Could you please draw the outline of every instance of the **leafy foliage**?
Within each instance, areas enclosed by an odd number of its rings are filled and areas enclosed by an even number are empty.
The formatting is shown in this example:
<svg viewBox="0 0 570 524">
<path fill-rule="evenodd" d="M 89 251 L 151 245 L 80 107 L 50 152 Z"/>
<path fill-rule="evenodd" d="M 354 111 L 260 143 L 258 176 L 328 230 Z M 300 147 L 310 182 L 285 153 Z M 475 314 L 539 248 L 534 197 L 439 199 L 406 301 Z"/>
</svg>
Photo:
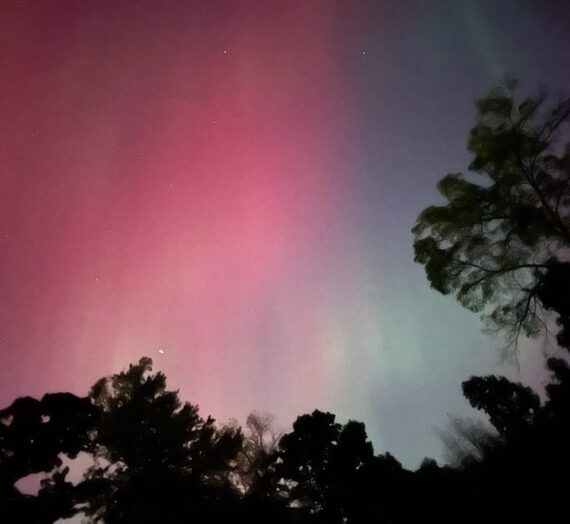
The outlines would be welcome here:
<svg viewBox="0 0 570 524">
<path fill-rule="evenodd" d="M 558 141 L 570 116 L 570 100 L 563 101 L 551 110 L 545 109 L 545 95 L 517 100 L 515 83 L 509 83 L 506 87 L 493 90 L 488 96 L 477 101 L 477 122 L 469 136 L 468 149 L 473 155 L 469 176 L 456 173 L 445 176 L 438 184 L 439 191 L 446 200 L 446 205 L 428 207 L 419 216 L 413 229 L 415 260 L 423 265 L 431 286 L 444 294 L 453 294 L 465 308 L 481 314 L 492 329 L 506 330 L 509 341 L 515 343 L 521 333 L 531 336 L 538 334 L 542 328 L 541 301 L 537 293 L 537 287 L 548 271 L 564 260 L 566 249 L 570 247 L 570 146 L 561 147 Z"/>
<path fill-rule="evenodd" d="M 335 422 L 335 415 L 317 410 L 312 413 L 298 417 L 293 426 L 293 431 L 283 436 L 279 443 L 278 464 L 275 469 L 275 475 L 288 490 L 289 503 L 306 510 L 320 522 L 340 523 L 350 507 L 350 501 L 354 494 L 352 489 L 359 475 L 365 471 L 363 467 L 374 460 L 373 448 L 367 436 L 363 422 L 349 421 L 345 426 Z"/>
<path fill-rule="evenodd" d="M 69 393 L 45 394 L 41 400 L 28 397 L 18 398 L 8 407 L 0 411 L 0 517 L 3 523 L 49 523 L 61 518 L 73 516 L 75 502 L 71 484 L 65 480 L 69 468 L 63 468 L 62 457 L 75 458 L 79 452 L 89 449 L 89 434 L 98 421 L 98 413 L 87 398 L 81 398 Z M 44 473 L 45 477 L 41 484 L 41 488 L 37 497 L 22 494 L 15 486 L 16 482 L 36 473 Z"/>
<path fill-rule="evenodd" d="M 444 457 L 447 463 L 454 467 L 461 468 L 467 467 L 475 463 L 484 461 L 492 450 L 502 443 L 496 430 L 487 424 L 480 421 L 456 416 L 449 415 L 449 426 L 444 430 L 439 429 L 437 432 L 444 446 Z"/>
<path fill-rule="evenodd" d="M 534 419 L 539 410 L 540 402 L 538 395 L 530 388 L 510 381 L 504 377 L 488 376 L 490 377 L 473 377 L 463 383 L 463 391 L 465 396 L 474 408 L 481 410 L 488 414 L 491 423 L 497 430 L 499 434 L 507 437 L 511 434 L 521 432 L 534 423 Z"/>
<path fill-rule="evenodd" d="M 487 414 L 495 432 L 477 423 L 454 418 L 449 438 L 455 458 L 454 465 L 442 467 L 427 458 L 417 471 L 408 471 L 389 453 L 375 455 L 362 422 L 338 423 L 334 414 L 318 411 L 298 417 L 291 431 L 275 443 L 269 416 L 253 415 L 248 419 L 245 439 L 238 428 L 217 428 L 212 419 L 202 420 L 195 406 L 180 401 L 176 392 L 166 390 L 165 376 L 160 373 L 153 374 L 150 359 L 144 359 L 124 372 L 102 379 L 92 389 L 91 398 L 80 399 L 68 394 L 47 395 L 40 401 L 24 397 L 0 412 L 0 519 L 7 523 L 49 524 L 83 510 L 91 523 L 222 523 L 246 521 L 255 524 L 368 524 L 372 522 L 400 524 L 435 521 L 445 523 L 568 522 L 569 511 L 562 502 L 566 494 L 565 475 L 570 469 L 567 445 L 570 438 L 570 367 L 565 360 L 552 358 L 546 362 L 552 377 L 543 403 L 533 390 L 502 377 L 473 377 L 463 383 L 463 392 L 473 406 Z M 66 480 L 67 468 L 62 468 L 61 455 L 73 456 L 81 451 L 91 452 L 96 462 L 77 486 Z M 32 472 L 46 472 L 37 496 L 20 494 L 13 481 Z M 248 455 L 256 471 L 245 470 L 246 479 L 254 479 L 247 490 L 237 490 L 235 480 L 241 457 Z"/>
<path fill-rule="evenodd" d="M 217 513 L 216 508 L 228 508 L 237 497 L 230 479 L 234 461 L 241 444 L 240 430 L 217 430 L 212 417 L 204 420 L 199 416 L 197 407 L 179 400 L 177 392 L 167 390 L 165 376 L 161 373 L 152 374 L 152 360 L 144 357 L 137 365 L 131 365 L 127 371 L 99 380 L 91 390 L 92 401 L 101 411 L 101 419 L 94 438 L 92 451 L 98 462 L 90 471 L 80 488 L 88 507 L 86 511 L 97 522 L 108 524 L 123 522 L 183 522 L 187 513 L 193 513 L 199 523 Z"/>
<path fill-rule="evenodd" d="M 242 491 L 252 494 L 266 492 L 268 478 L 271 466 L 274 459 L 280 436 L 273 430 L 273 415 L 254 412 L 247 417 L 244 432 L 241 450 L 238 454 L 235 481 Z"/>
</svg>

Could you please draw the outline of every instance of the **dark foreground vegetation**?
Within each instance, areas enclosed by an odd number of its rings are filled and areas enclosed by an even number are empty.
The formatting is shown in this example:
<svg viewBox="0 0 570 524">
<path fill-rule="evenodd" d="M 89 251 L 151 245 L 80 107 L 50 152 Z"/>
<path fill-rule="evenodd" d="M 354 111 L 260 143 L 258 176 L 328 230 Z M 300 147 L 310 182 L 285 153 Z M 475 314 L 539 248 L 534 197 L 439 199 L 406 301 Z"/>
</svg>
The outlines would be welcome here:
<svg viewBox="0 0 570 524">
<path fill-rule="evenodd" d="M 456 465 L 441 467 L 427 458 L 416 472 L 406 470 L 390 453 L 375 455 L 362 422 L 336 423 L 334 414 L 317 411 L 298 417 L 291 432 L 274 441 L 265 417 L 251 416 L 245 429 L 216 426 L 212 419 L 201 419 L 195 406 L 180 402 L 176 393 L 165 389 L 165 376 L 151 373 L 151 359 L 143 359 L 125 371 L 96 383 L 87 399 L 65 393 L 45 395 L 42 399 L 20 398 L 0 413 L 0 514 L 4 523 L 50 523 L 81 510 L 98 523 L 180 523 L 199 522 L 319 523 L 520 522 L 568 522 L 565 475 L 570 469 L 570 369 L 563 360 L 548 360 L 553 379 L 547 388 L 548 400 L 542 404 L 534 391 L 499 377 L 472 378 L 463 384 L 464 393 L 473 405 L 487 413 L 495 431 L 480 432 L 477 425 L 466 426 L 453 437 L 458 451 Z M 83 479 L 74 484 L 65 479 L 69 469 L 62 466 L 62 456 L 73 457 L 82 451 L 95 459 Z M 50 473 L 36 496 L 21 494 L 13 483 L 38 471 Z"/>
<path fill-rule="evenodd" d="M 441 467 L 427 458 L 416 472 L 406 470 L 390 453 L 375 455 L 362 422 L 336 423 L 334 414 L 317 411 L 298 417 L 290 431 L 275 444 L 265 417 L 251 416 L 245 429 L 215 426 L 212 419 L 203 420 L 194 406 L 180 402 L 176 393 L 165 389 L 165 376 L 151 373 L 151 359 L 143 359 L 128 370 L 96 383 L 87 399 L 65 393 L 45 395 L 42 399 L 20 398 L 0 413 L 0 514 L 4 523 L 49 523 L 81 511 L 99 523 L 180 523 L 243 522 L 274 523 L 393 523 L 568 522 L 565 475 L 570 469 L 570 368 L 561 360 L 548 360 L 553 379 L 547 388 L 548 400 L 542 404 L 534 391 L 499 377 L 472 378 L 463 384 L 464 393 L 473 405 L 487 413 L 496 431 L 478 432 L 478 426 L 465 426 L 454 438 L 459 452 L 456 465 Z M 62 466 L 62 456 L 75 457 L 81 450 L 95 459 L 83 479 L 74 484 L 65 479 L 69 469 Z M 13 483 L 29 474 L 48 471 L 37 496 L 21 494 Z"/>
<path fill-rule="evenodd" d="M 147 357 L 125 371 L 98 381 L 84 399 L 68 393 L 46 394 L 41 400 L 20 397 L 0 412 L 0 521 L 4 523 L 51 523 L 81 512 L 94 523 L 216 523 L 220 522 L 341 524 L 346 523 L 570 523 L 567 499 L 567 476 L 570 472 L 570 368 L 564 358 L 548 358 L 545 363 L 550 377 L 542 399 L 532 389 L 498 376 L 472 377 L 463 383 L 463 393 L 473 407 L 488 415 L 489 427 L 456 420 L 455 431 L 445 437 L 454 461 L 444 467 L 427 458 L 416 471 L 405 470 L 391 453 L 375 454 L 362 422 L 337 423 L 333 414 L 318 411 L 298 417 L 290 434 L 274 437 L 267 416 L 251 415 L 244 428 L 220 426 L 200 416 L 197 407 L 179 400 L 177 393 L 166 389 L 165 375 L 152 372 L 152 362 Z M 474 156 L 469 177 L 456 174 L 446 176 L 438 186 L 447 203 L 424 210 L 414 228 L 416 260 L 424 265 L 431 285 L 443 293 L 453 293 L 464 306 L 482 314 L 491 327 L 507 334 L 509 355 L 515 356 L 520 335 L 537 336 L 553 318 L 557 323 L 559 347 L 570 350 L 570 149 L 557 141 L 570 114 L 570 104 L 564 101 L 547 111 L 543 96 L 516 101 L 515 86 L 511 84 L 478 101 L 478 119 L 467 144 Z M 16 484 L 29 475 L 45 472 L 38 495 L 22 495 Z M 71 482 L 66 461 L 82 454 L 91 464 L 82 478 Z"/>
</svg>

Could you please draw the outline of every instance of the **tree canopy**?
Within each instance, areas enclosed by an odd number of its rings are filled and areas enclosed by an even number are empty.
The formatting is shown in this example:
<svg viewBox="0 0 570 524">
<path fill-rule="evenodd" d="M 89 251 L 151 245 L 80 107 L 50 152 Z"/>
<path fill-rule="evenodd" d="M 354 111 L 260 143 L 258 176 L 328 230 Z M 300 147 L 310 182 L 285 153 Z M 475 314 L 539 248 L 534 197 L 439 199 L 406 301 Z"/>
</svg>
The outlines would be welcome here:
<svg viewBox="0 0 570 524">
<path fill-rule="evenodd" d="M 143 359 L 123 372 L 99 380 L 86 399 L 63 393 L 46 395 L 42 400 L 22 397 L 0 413 L 0 520 L 9 524 L 49 524 L 83 511 L 92 523 L 222 523 L 246 521 L 255 524 L 367 524 L 371 522 L 401 524 L 432 521 L 445 523 L 568 522 L 569 513 L 564 504 L 566 486 L 562 480 L 570 469 L 567 445 L 570 434 L 570 367 L 564 360 L 552 358 L 546 364 L 552 376 L 543 402 L 532 389 L 500 377 L 472 377 L 463 383 L 463 391 L 472 406 L 487 414 L 494 431 L 464 421 L 454 426 L 455 464 L 442 467 L 427 458 L 416 471 L 408 471 L 388 452 L 376 456 L 362 421 L 337 422 L 334 414 L 317 410 L 297 418 L 292 429 L 277 441 L 272 435 L 269 416 L 253 415 L 248 418 L 245 439 L 239 427 L 216 426 L 211 418 L 201 419 L 196 406 L 180 401 L 177 392 L 167 390 L 164 374 L 152 372 L 152 360 Z M 78 484 L 66 480 L 67 468 L 62 466 L 62 456 L 74 457 L 78 452 L 90 453 L 94 461 Z M 45 473 L 38 494 L 22 494 L 15 482 L 30 473 Z M 240 455 L 248 458 L 248 466 L 240 473 Z"/>
<path fill-rule="evenodd" d="M 547 308 L 556 309 L 556 304 L 545 304 L 539 291 L 547 275 L 568 259 L 570 244 L 570 145 L 561 143 L 570 114 L 570 100 L 564 100 L 548 109 L 546 94 L 523 98 L 518 97 L 516 82 L 509 82 L 506 86 L 492 90 L 486 97 L 476 101 L 477 120 L 469 135 L 468 149 L 473 155 L 468 174 L 454 173 L 446 175 L 436 186 L 447 203 L 428 207 L 421 212 L 413 229 L 415 260 L 423 265 L 431 286 L 444 294 L 453 294 L 465 308 L 481 313 L 490 328 L 505 331 L 509 342 L 516 343 L 520 334 L 535 336 L 543 329 L 544 320 L 540 313 Z"/>
<path fill-rule="evenodd" d="M 197 407 L 180 401 L 177 392 L 166 390 L 166 379 L 163 373 L 152 373 L 152 359 L 144 358 L 123 372 L 102 379 L 93 386 L 90 396 L 94 405 L 100 409 L 100 420 L 93 438 L 92 452 L 97 461 L 79 487 L 80 497 L 87 505 L 85 511 L 94 521 L 108 524 L 130 522 L 146 523 L 167 522 L 186 522 L 186 515 L 193 514 L 196 522 L 206 522 L 214 517 L 222 519 L 218 510 L 227 510 L 238 495 L 230 479 L 236 457 L 241 445 L 241 433 L 239 429 L 218 429 L 211 417 L 203 419 L 199 416 Z"/>
<path fill-rule="evenodd" d="M 29 397 L 18 398 L 7 408 L 0 410 L 0 520 L 10 524 L 24 522 L 39 524 L 54 522 L 59 517 L 68 517 L 73 515 L 75 502 L 72 494 L 72 486 L 66 479 L 69 468 L 63 466 L 63 458 L 74 459 L 80 452 L 89 450 L 90 433 L 98 423 L 98 412 L 88 398 L 81 398 L 69 393 L 46 394 L 39 400 Z M 20 493 L 14 483 L 36 473 L 45 474 L 38 495 L 34 497 Z"/>
</svg>

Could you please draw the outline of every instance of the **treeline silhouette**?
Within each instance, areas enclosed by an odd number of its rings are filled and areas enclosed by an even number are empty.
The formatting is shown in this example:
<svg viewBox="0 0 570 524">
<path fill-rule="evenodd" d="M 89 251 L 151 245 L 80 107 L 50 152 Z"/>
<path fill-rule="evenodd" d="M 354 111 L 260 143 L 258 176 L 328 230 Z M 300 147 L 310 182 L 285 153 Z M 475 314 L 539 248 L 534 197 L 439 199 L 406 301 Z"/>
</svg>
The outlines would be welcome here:
<svg viewBox="0 0 570 524">
<path fill-rule="evenodd" d="M 478 432 L 477 425 L 465 425 L 453 437 L 461 451 L 455 464 L 442 466 L 427 458 L 416 471 L 406 470 L 391 453 L 375 454 L 362 422 L 337 423 L 332 413 L 317 411 L 297 417 L 292 431 L 275 439 L 266 416 L 251 415 L 245 428 L 217 426 L 211 418 L 203 419 L 194 405 L 181 402 L 176 392 L 167 390 L 163 373 L 153 373 L 151 359 L 144 358 L 124 371 L 95 383 L 88 397 L 80 398 L 68 393 L 47 394 L 40 400 L 23 396 L 0 412 L 0 522 L 45 524 L 83 512 L 92 522 L 117 523 L 197 523 L 228 522 L 333 524 L 442 522 L 446 523 L 515 522 L 568 522 L 566 474 L 570 471 L 570 368 L 564 360 L 552 358 L 547 361 L 551 376 L 543 403 L 532 389 L 498 376 L 473 377 L 463 383 L 463 392 L 472 405 L 487 414 L 494 431 Z M 63 458 L 75 458 L 81 451 L 93 460 L 81 479 L 71 483 Z M 28 475 L 45 472 L 37 495 L 22 494 L 14 484 Z"/>
<path fill-rule="evenodd" d="M 68 393 L 47 394 L 41 399 L 19 398 L 0 412 L 0 523 L 47 524 L 82 513 L 89 522 L 112 524 L 248 522 L 252 523 L 303 524 L 534 523 L 570 523 L 566 498 L 570 459 L 570 367 L 565 359 L 549 357 L 545 364 L 550 377 L 542 398 L 528 387 L 499 376 L 472 377 L 463 383 L 463 393 L 473 407 L 487 415 L 489 425 L 454 418 L 451 431 L 443 435 L 451 463 L 442 466 L 427 458 L 416 471 L 406 470 L 391 453 L 375 454 L 362 422 L 337 423 L 335 415 L 317 410 L 296 418 L 292 431 L 277 438 L 268 417 L 252 414 L 244 427 L 217 425 L 211 417 L 202 419 L 196 406 L 180 401 L 177 392 L 166 390 L 166 376 L 152 372 L 152 361 L 146 357 L 122 372 L 99 380 L 84 399 Z M 520 335 L 535 336 L 546 329 L 549 312 L 557 319 L 559 347 L 570 350 L 570 146 L 555 142 L 570 115 L 570 101 L 563 101 L 547 113 L 543 110 L 544 96 L 516 100 L 514 82 L 477 101 L 478 119 L 469 136 L 468 149 L 475 155 L 469 170 L 486 178 L 480 185 L 458 173 L 445 176 L 437 186 L 448 203 L 423 210 L 414 229 L 416 261 L 424 265 L 430 285 L 444 294 L 454 294 L 463 306 L 482 314 L 491 327 L 507 334 L 508 347 L 516 351 Z M 18 487 L 24 478 L 40 473 L 44 475 L 36 495 L 23 494 Z M 80 456 L 90 464 L 80 479 L 70 479 L 68 461 Z"/>
</svg>

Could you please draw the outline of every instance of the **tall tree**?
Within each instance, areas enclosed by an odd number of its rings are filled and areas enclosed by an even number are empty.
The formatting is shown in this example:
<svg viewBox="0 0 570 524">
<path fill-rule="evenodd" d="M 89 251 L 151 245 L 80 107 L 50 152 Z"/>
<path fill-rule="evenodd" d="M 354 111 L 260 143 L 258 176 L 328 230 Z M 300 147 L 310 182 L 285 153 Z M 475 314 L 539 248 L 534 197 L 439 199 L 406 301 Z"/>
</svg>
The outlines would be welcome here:
<svg viewBox="0 0 570 524">
<path fill-rule="evenodd" d="M 101 418 L 93 443 L 93 452 L 99 463 L 91 469 L 81 486 L 88 513 L 94 521 L 109 524 L 129 522 L 146 523 L 166 522 L 174 524 L 178 522 L 213 522 L 224 520 L 222 514 L 237 502 L 237 495 L 230 480 L 230 474 L 241 444 L 240 430 L 218 430 L 211 417 L 204 421 L 199 415 L 197 407 L 179 400 L 177 392 L 167 390 L 165 376 L 161 373 L 152 374 L 152 360 L 144 357 L 137 365 L 131 365 L 128 370 L 100 380 L 91 390 L 92 401 L 101 411 Z"/>
<path fill-rule="evenodd" d="M 242 448 L 238 456 L 236 474 L 236 482 L 244 492 L 252 494 L 258 492 L 263 493 L 267 491 L 268 470 L 271 466 L 280 436 L 273 428 L 273 416 L 266 413 L 251 412 L 247 417 L 243 437 Z"/>
<path fill-rule="evenodd" d="M 511 82 L 477 101 L 477 122 L 469 134 L 468 149 L 473 155 L 468 177 L 460 173 L 448 174 L 437 185 L 446 201 L 444 205 L 427 207 L 419 216 L 413 229 L 415 260 L 424 266 L 431 286 L 444 294 L 453 294 L 465 308 L 481 313 L 490 328 L 505 331 L 509 342 L 515 345 L 520 334 L 537 335 L 543 327 L 541 312 L 545 307 L 555 309 L 560 302 L 545 304 L 539 291 L 541 282 L 567 258 L 570 245 L 570 144 L 562 145 L 564 127 L 570 116 L 570 100 L 563 100 L 550 110 L 546 108 L 546 96 L 542 94 L 522 99 L 518 98 L 515 83 Z M 563 293 L 568 297 L 568 287 Z"/>
<path fill-rule="evenodd" d="M 462 384 L 463 393 L 474 408 L 484 411 L 489 417 L 491 424 L 496 428 L 500 435 L 508 439 L 512 436 L 518 436 L 533 425 L 540 407 L 540 400 L 537 394 L 530 388 L 519 383 L 514 383 L 504 377 L 488 376 L 486 377 L 472 377 Z"/>
<path fill-rule="evenodd" d="M 567 450 L 570 433 L 570 366 L 563 359 L 549 358 L 546 364 L 553 378 L 546 388 L 545 402 L 541 403 L 538 395 L 529 388 L 499 376 L 473 377 L 463 383 L 463 391 L 472 406 L 485 412 L 501 437 L 492 446 L 487 448 L 482 461 L 468 463 L 461 476 L 467 491 L 481 499 L 479 521 L 509 522 L 514 521 L 527 523 L 542 522 L 569 522 L 570 512 L 564 503 L 566 492 L 565 478 L 570 468 L 570 459 Z M 546 482 L 536 482 L 536 479 L 546 479 Z"/>
<path fill-rule="evenodd" d="M 344 425 L 335 422 L 335 414 L 315 410 L 313 413 L 300 416 L 294 423 L 292 432 L 284 435 L 279 442 L 279 450 L 274 473 L 283 490 L 288 490 L 289 502 L 312 516 L 311 522 L 332 524 L 344 522 L 354 510 L 356 496 L 352 486 L 357 485 L 357 478 L 375 458 L 372 445 L 368 439 L 363 422 L 351 421 Z"/>
</svg>

